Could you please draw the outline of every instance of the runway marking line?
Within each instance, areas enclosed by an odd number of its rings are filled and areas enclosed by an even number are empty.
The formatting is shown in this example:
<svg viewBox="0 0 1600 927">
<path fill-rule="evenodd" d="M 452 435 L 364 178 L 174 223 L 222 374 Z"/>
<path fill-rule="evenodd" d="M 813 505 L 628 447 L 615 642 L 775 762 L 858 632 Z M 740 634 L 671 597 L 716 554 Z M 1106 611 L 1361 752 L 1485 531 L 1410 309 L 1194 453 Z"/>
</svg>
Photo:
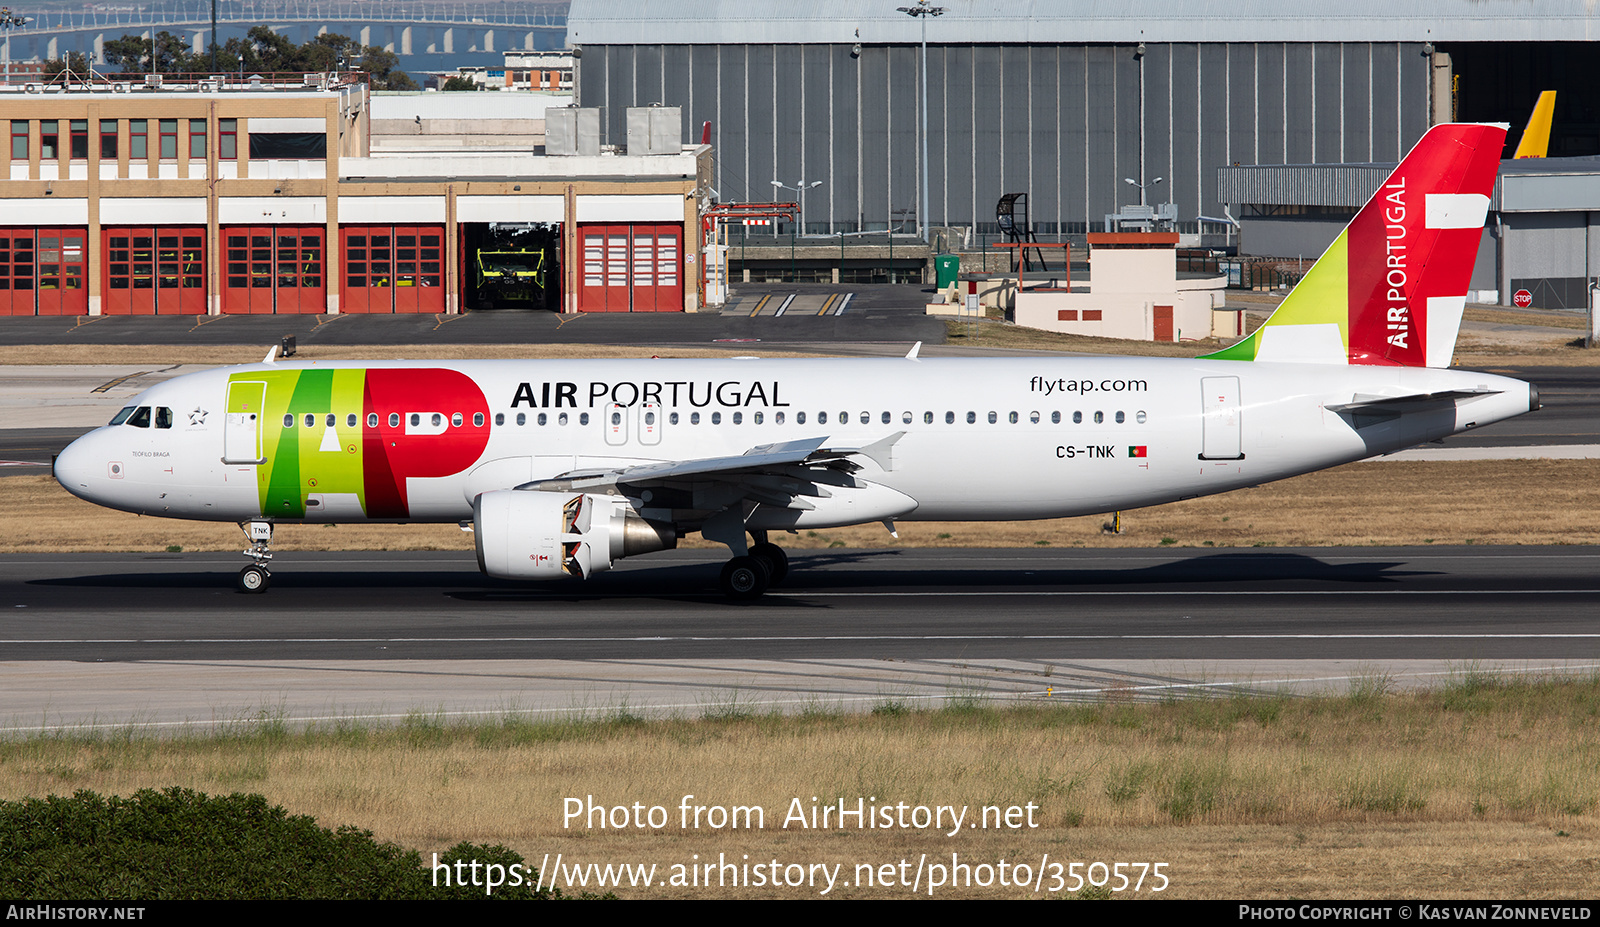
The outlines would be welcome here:
<svg viewBox="0 0 1600 927">
<path fill-rule="evenodd" d="M 909 642 L 942 641 L 1190 641 L 1235 640 L 1265 641 L 1298 640 L 1571 640 L 1600 639 L 1600 633 L 1574 632 L 1570 633 L 1406 633 L 1378 634 L 1304 633 L 1274 634 L 1225 633 L 1211 634 L 1033 634 L 1011 635 L 781 635 L 759 636 L 654 635 L 627 637 L 606 636 L 592 637 L 562 636 L 536 637 L 334 637 L 312 638 L 214 638 L 46 639 L 0 639 L 0 644 L 12 645 L 117 644 L 325 644 L 416 643 L 421 644 L 460 643 L 643 643 L 896 641 Z"/>
</svg>

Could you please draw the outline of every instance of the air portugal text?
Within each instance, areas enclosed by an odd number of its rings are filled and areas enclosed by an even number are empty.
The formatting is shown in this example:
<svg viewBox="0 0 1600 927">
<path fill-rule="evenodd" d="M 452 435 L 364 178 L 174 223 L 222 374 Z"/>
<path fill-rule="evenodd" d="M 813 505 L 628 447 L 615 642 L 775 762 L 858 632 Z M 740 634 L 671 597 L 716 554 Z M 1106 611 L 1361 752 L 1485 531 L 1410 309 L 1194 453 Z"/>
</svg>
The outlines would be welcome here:
<svg viewBox="0 0 1600 927">
<path fill-rule="evenodd" d="M 521 382 L 515 389 L 510 407 L 549 408 L 579 408 L 582 401 L 587 409 L 612 404 L 627 407 L 640 403 L 654 403 L 673 407 L 677 406 L 706 407 L 712 405 L 728 408 L 761 407 L 788 407 L 790 403 L 781 401 L 779 381 L 729 381 L 592 381 L 586 384 L 564 381 L 539 383 Z"/>
<path fill-rule="evenodd" d="M 1406 249 L 1406 230 L 1405 176 L 1398 176 L 1385 186 L 1387 206 L 1384 212 L 1386 230 L 1387 336 L 1386 341 L 1393 347 L 1407 348 L 1411 328 L 1408 301 L 1406 294 L 1407 272 Z"/>
</svg>

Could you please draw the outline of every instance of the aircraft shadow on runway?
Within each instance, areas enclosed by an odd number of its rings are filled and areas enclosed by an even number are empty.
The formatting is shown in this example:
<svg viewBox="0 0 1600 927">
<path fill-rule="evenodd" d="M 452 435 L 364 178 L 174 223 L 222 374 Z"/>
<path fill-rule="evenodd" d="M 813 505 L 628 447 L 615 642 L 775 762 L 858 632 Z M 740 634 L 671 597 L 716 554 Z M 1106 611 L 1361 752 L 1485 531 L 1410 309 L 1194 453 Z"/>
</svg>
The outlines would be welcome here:
<svg viewBox="0 0 1600 927">
<path fill-rule="evenodd" d="M 983 591 L 1144 587 L 1174 589 L 1222 584 L 1303 588 L 1306 583 L 1394 585 L 1414 577 L 1443 575 L 1441 571 L 1402 569 L 1403 559 L 1332 564 L 1312 555 L 1284 552 L 1223 552 L 1144 565 L 1075 568 L 1056 559 L 1041 559 L 1039 565 L 996 568 L 949 559 L 896 563 L 908 552 L 897 550 L 796 552 L 784 584 L 753 604 L 830 608 L 827 602 L 804 601 L 808 592 L 891 592 L 941 590 Z M 703 599 L 725 601 L 717 589 L 718 563 L 628 563 L 593 580 L 532 584 L 498 580 L 461 570 L 419 569 L 337 570 L 282 567 L 274 571 L 273 590 L 258 600 L 265 603 L 297 600 L 299 593 L 364 595 L 378 589 L 438 595 L 461 602 L 575 602 L 616 598 Z M 90 591 L 127 590 L 135 607 L 162 604 L 156 593 L 233 592 L 233 573 L 209 568 L 186 571 L 180 568 L 140 573 L 112 573 L 31 580 L 26 585 Z"/>
</svg>

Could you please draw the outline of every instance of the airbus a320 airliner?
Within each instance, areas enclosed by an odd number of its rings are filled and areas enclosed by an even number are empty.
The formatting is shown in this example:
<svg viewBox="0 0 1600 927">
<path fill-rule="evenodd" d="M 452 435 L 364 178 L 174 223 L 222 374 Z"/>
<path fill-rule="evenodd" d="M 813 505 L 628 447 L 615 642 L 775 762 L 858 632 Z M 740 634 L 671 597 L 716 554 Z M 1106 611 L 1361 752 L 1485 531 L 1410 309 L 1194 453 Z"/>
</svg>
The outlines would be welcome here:
<svg viewBox="0 0 1600 927">
<path fill-rule="evenodd" d="M 966 359 L 786 359 L 387 362 L 267 361 L 178 377 L 147 390 L 105 426 L 73 442 L 55 461 L 56 479 L 74 495 L 108 507 L 152 516 L 240 522 L 251 543 L 237 586 L 248 593 L 267 589 L 273 525 L 280 523 L 459 522 L 474 529 L 479 566 L 489 576 L 525 580 L 593 577 L 624 557 L 668 549 L 692 531 L 731 548 L 720 585 L 733 598 L 756 598 L 785 578 L 788 559 L 769 533 L 875 522 L 1054 518 L 1129 509 L 1250 486 L 1405 448 L 1538 409 L 1536 388 L 1517 380 L 1449 367 L 1505 134 L 1501 126 L 1440 125 L 1426 134 L 1261 329 L 1239 343 L 1201 359 L 1059 357 Z"/>
</svg>

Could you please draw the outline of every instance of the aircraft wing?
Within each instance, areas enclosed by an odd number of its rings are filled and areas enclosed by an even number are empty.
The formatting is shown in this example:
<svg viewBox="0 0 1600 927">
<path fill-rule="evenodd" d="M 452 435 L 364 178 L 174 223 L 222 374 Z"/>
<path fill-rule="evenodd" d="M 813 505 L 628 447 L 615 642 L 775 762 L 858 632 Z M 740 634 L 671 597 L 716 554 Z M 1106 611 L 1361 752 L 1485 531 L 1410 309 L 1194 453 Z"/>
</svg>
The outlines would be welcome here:
<svg viewBox="0 0 1600 927">
<path fill-rule="evenodd" d="M 655 462 L 612 469 L 569 472 L 554 478 L 535 481 L 514 487 L 520 490 L 579 491 L 637 490 L 646 488 L 697 483 L 717 483 L 752 489 L 747 495 L 772 503 L 771 492 L 761 492 L 776 478 L 807 483 L 826 483 L 846 486 L 854 484 L 849 477 L 862 466 L 850 458 L 865 457 L 878 463 L 885 470 L 894 470 L 893 445 L 904 435 L 903 431 L 865 446 L 830 446 L 827 436 L 756 446 L 739 455 L 680 461 Z M 795 486 L 796 491 L 782 495 L 816 495 L 815 487 Z"/>
</svg>

